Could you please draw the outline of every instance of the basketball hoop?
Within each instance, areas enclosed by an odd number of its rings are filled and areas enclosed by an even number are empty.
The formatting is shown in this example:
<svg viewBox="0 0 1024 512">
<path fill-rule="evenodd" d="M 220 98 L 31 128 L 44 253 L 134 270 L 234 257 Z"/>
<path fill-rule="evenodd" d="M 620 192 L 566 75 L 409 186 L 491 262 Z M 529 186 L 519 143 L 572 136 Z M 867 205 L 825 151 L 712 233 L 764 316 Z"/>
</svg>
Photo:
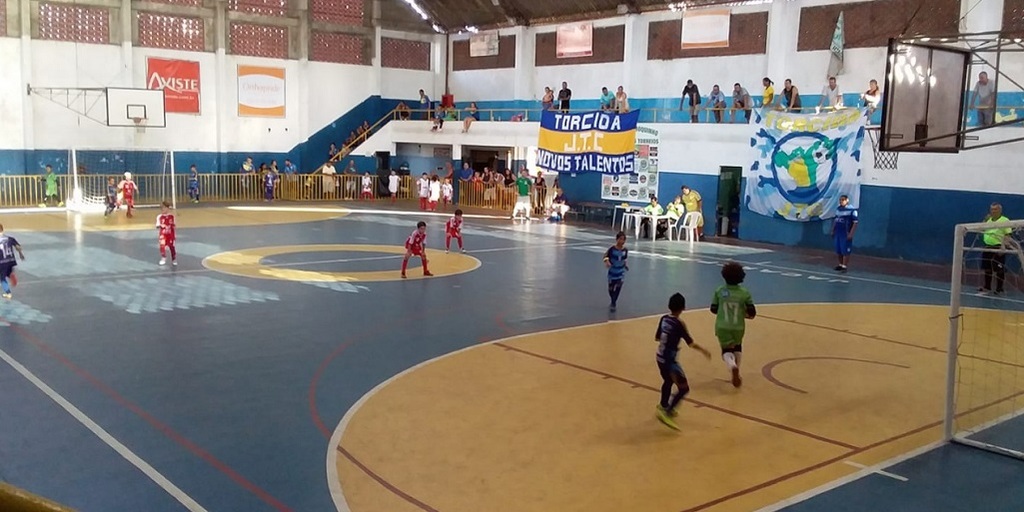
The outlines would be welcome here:
<svg viewBox="0 0 1024 512">
<path fill-rule="evenodd" d="M 879 149 L 880 131 L 880 127 L 868 127 L 867 130 L 871 140 L 874 158 L 874 168 L 880 170 L 898 170 L 898 161 L 899 153 L 890 151 L 882 151 Z"/>
<path fill-rule="evenodd" d="M 136 132 L 138 134 L 144 134 L 146 131 L 146 125 L 147 119 L 139 117 L 131 117 L 132 120 L 135 126 Z"/>
</svg>

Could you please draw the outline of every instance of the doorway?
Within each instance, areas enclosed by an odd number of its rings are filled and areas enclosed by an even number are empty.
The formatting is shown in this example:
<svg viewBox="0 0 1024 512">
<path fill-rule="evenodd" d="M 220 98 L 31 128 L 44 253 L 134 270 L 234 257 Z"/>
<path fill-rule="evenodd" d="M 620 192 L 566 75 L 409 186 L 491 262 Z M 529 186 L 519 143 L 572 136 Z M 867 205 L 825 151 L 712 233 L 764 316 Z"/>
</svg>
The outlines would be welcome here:
<svg viewBox="0 0 1024 512">
<path fill-rule="evenodd" d="M 717 236 L 734 238 L 738 237 L 738 230 L 740 219 L 740 194 L 742 174 L 742 167 L 721 166 L 718 185 L 718 193 L 716 211 L 716 232 Z"/>
</svg>

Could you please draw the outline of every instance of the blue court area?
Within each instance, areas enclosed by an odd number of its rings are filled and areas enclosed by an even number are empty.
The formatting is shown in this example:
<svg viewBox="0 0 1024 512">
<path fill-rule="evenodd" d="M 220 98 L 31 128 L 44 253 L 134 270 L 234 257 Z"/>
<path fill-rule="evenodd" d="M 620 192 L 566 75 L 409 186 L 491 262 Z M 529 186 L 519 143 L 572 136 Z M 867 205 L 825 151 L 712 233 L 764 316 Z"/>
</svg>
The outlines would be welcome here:
<svg viewBox="0 0 1024 512">
<path fill-rule="evenodd" d="M 615 236 L 606 226 L 571 226 L 469 218 L 464 229 L 467 250 L 481 265 L 464 273 L 401 281 L 320 281 L 291 276 L 281 268 L 336 273 L 395 271 L 400 267 L 401 256 L 376 250 L 283 252 L 257 263 L 274 271 L 269 279 L 214 272 L 202 264 L 205 258 L 250 248 L 328 244 L 401 246 L 421 217 L 429 223 L 428 248 L 436 252 L 443 242 L 443 217 L 359 212 L 318 221 L 258 226 L 189 227 L 190 217 L 217 215 L 218 209 L 195 208 L 179 211 L 179 267 L 160 267 L 153 229 L 92 229 L 62 232 L 20 231 L 32 222 L 28 215 L 4 215 L 3 222 L 24 247 L 28 259 L 18 267 L 21 281 L 12 300 L 0 304 L 0 479 L 84 511 L 134 510 L 335 511 L 326 473 L 330 437 L 346 412 L 372 388 L 414 365 L 457 350 L 511 335 L 660 314 L 672 292 L 685 293 L 689 309 L 706 308 L 720 281 L 719 266 L 728 259 L 742 262 L 749 272 L 746 283 L 758 304 L 803 303 L 948 304 L 948 280 L 943 269 L 856 259 L 849 274 L 834 274 L 830 255 L 775 248 L 628 240 L 630 271 L 616 313 L 609 313 L 602 255 Z M 905 481 L 872 472 L 785 508 L 793 511 L 934 510 L 1024 510 L 1024 463 L 958 446 L 943 446 L 885 468 Z M 1019 419 L 984 433 L 1020 439 L 1024 425 Z M 748 327 L 748 350 L 757 350 L 757 319 Z M 999 307 L 1022 308 L 1022 297 L 1000 298 Z M 696 332 L 697 338 L 713 345 L 711 332 Z M 978 298 L 971 306 L 993 306 L 993 299 Z"/>
</svg>

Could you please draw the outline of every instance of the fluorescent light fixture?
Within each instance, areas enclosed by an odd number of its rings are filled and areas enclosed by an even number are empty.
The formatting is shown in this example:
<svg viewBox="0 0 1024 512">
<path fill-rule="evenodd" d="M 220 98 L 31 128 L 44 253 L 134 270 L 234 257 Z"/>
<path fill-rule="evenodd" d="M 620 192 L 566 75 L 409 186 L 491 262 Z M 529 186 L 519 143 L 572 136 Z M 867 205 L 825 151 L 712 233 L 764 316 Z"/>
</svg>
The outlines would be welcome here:
<svg viewBox="0 0 1024 512">
<path fill-rule="evenodd" d="M 420 15 L 423 20 L 429 20 L 429 17 L 425 11 L 419 6 L 415 0 L 404 0 L 410 7 Z"/>
<path fill-rule="evenodd" d="M 436 23 L 432 23 L 432 27 L 434 31 L 440 34 L 444 34 L 445 30 L 440 26 Z"/>
<path fill-rule="evenodd" d="M 479 32 L 478 28 L 474 26 L 467 26 L 463 29 L 467 32 L 475 34 Z"/>
</svg>

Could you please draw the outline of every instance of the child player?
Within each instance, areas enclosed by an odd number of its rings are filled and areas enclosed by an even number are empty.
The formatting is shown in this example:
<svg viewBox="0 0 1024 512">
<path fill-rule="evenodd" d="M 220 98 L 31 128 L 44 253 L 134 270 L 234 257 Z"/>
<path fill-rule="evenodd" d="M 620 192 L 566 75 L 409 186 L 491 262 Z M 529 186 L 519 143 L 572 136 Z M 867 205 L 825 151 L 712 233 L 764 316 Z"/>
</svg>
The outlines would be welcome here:
<svg viewBox="0 0 1024 512">
<path fill-rule="evenodd" d="M 405 243 L 406 251 L 402 264 L 401 278 L 406 278 L 406 271 L 410 257 L 414 256 L 418 256 L 421 260 L 423 267 L 423 275 L 428 277 L 433 275 L 428 271 L 428 261 L 425 250 L 426 228 L 426 223 L 422 221 L 418 222 L 417 227 L 408 238 Z"/>
<path fill-rule="evenodd" d="M 626 237 L 625 233 L 621 231 L 617 233 L 614 246 L 610 247 L 606 252 L 603 260 L 608 271 L 608 291 L 611 301 L 609 307 L 610 311 L 615 311 L 618 298 L 624 281 L 625 273 L 629 270 L 627 262 L 628 254 L 628 250 L 625 246 Z"/>
<path fill-rule="evenodd" d="M 107 217 L 118 207 L 118 188 L 114 177 L 109 177 L 106 189 L 106 208 L 104 216 Z"/>
<path fill-rule="evenodd" d="M 745 280 L 745 271 L 739 263 L 729 262 L 722 267 L 721 274 L 726 283 L 715 291 L 710 309 L 712 313 L 716 314 L 715 332 L 721 346 L 723 360 L 731 371 L 733 387 L 740 387 L 742 383 L 739 371 L 742 352 L 742 342 L 745 330 L 745 319 L 753 319 L 756 315 L 756 309 L 749 291 L 740 285 Z"/>
<path fill-rule="evenodd" d="M 674 429 L 680 430 L 672 418 L 677 415 L 676 408 L 689 391 L 689 385 L 685 374 L 677 359 L 681 340 L 685 340 L 687 345 L 703 354 L 705 358 L 710 359 L 710 352 L 694 342 L 685 325 L 679 317 L 681 313 L 685 308 L 685 297 L 679 293 L 675 293 L 670 297 L 668 305 L 670 313 L 661 317 L 654 339 L 659 343 L 656 358 L 660 374 L 663 379 L 660 402 L 657 408 L 657 419 L 667 426 Z M 671 393 L 673 385 L 678 389 L 674 397 Z"/>
<path fill-rule="evenodd" d="M 137 190 L 137 186 L 133 180 L 130 172 L 124 172 L 124 178 L 118 185 L 118 189 L 123 194 L 124 202 L 127 208 L 127 212 L 126 216 L 129 218 L 133 218 L 134 200 L 134 196 Z"/>
<path fill-rule="evenodd" d="M 441 191 L 443 210 L 446 210 L 449 203 L 452 203 L 453 193 L 453 187 L 449 178 L 445 178 L 443 183 L 441 186 Z"/>
<path fill-rule="evenodd" d="M 264 198 L 265 202 L 272 202 L 274 197 L 274 193 L 278 175 L 276 171 L 272 169 L 266 171 L 263 176 L 264 194 Z"/>
<path fill-rule="evenodd" d="M 388 179 L 388 190 L 393 204 L 396 202 L 400 186 L 400 178 L 395 171 L 391 171 L 391 173 Z"/>
<path fill-rule="evenodd" d="M 457 240 L 458 246 L 461 252 L 465 253 L 466 252 L 463 245 L 463 239 L 461 230 L 463 221 L 463 211 L 460 209 L 456 209 L 453 217 L 448 220 L 445 225 L 446 236 L 445 245 L 446 248 L 445 253 L 449 253 L 451 240 L 454 238 Z"/>
<path fill-rule="evenodd" d="M 0 288 L 2 288 L 2 297 L 6 299 L 12 299 L 12 287 L 17 287 L 17 280 L 14 270 L 17 264 L 15 256 L 15 251 L 23 261 L 25 257 L 21 247 L 17 240 L 5 234 L 3 225 L 0 223 Z"/>
<path fill-rule="evenodd" d="M 858 221 L 858 213 L 857 209 L 850 207 L 848 196 L 842 195 L 839 199 L 839 206 L 836 211 L 832 226 L 831 233 L 835 243 L 835 249 L 838 259 L 838 264 L 834 269 L 840 272 L 846 272 L 852 250 L 854 231 L 855 233 Z"/>
<path fill-rule="evenodd" d="M 177 266 L 176 258 L 175 239 L 175 220 L 174 216 L 170 211 L 171 204 L 165 200 L 161 205 L 161 213 L 157 218 L 156 225 L 159 235 L 159 247 L 161 258 L 158 265 L 166 265 L 166 253 L 169 248 L 171 258 L 171 262 L 172 266 Z"/>
<path fill-rule="evenodd" d="M 199 203 L 200 201 L 199 179 L 197 169 L 195 165 L 190 165 L 190 173 L 188 181 L 188 194 L 193 203 Z"/>
</svg>

